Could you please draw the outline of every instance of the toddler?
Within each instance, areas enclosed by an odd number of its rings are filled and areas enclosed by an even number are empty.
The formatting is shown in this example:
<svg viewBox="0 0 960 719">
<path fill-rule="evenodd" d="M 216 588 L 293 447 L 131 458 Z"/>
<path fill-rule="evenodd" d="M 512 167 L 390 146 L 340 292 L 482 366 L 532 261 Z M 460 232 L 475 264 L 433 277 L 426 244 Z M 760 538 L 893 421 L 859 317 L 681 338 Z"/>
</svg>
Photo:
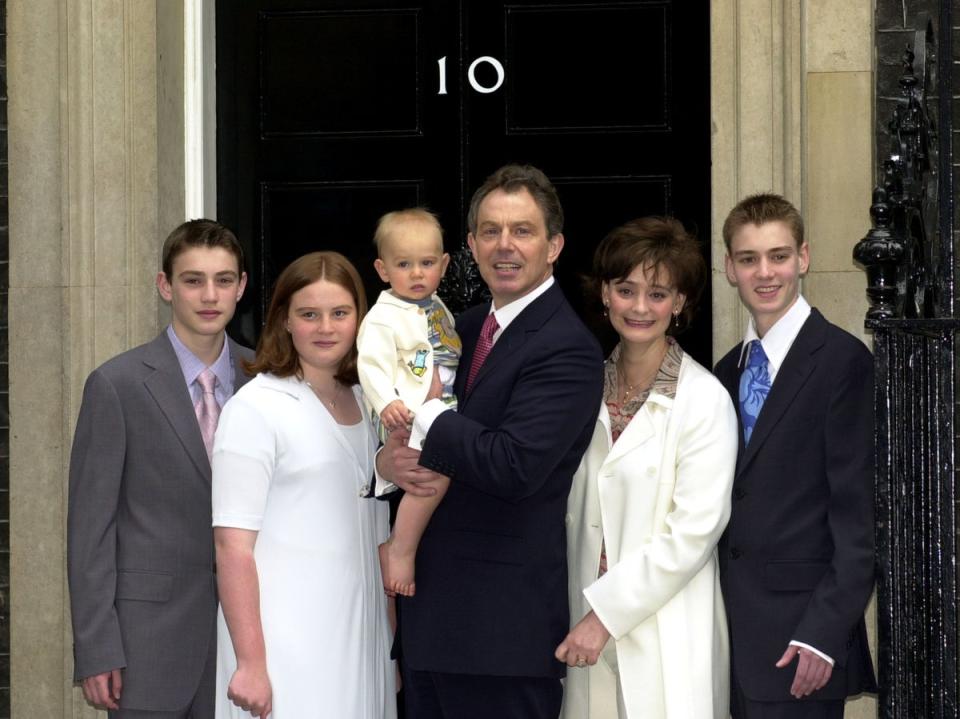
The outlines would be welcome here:
<svg viewBox="0 0 960 719">
<path fill-rule="evenodd" d="M 379 254 L 374 266 L 382 280 L 391 286 L 381 294 L 362 322 L 358 335 L 358 371 L 365 398 L 382 442 L 390 431 L 408 426 L 413 420 L 412 410 L 428 399 L 439 397 L 452 408 L 456 408 L 453 382 L 461 351 L 461 342 L 455 331 L 451 313 L 435 293 L 448 265 L 449 257 L 443 250 L 442 230 L 436 217 L 427 210 L 416 208 L 387 213 L 379 220 L 374 239 Z M 392 535 L 379 549 L 384 586 L 388 592 L 412 596 L 415 590 L 414 571 L 415 554 L 422 534 L 447 488 L 446 484 L 430 497 L 406 495 L 400 501 Z"/>
</svg>

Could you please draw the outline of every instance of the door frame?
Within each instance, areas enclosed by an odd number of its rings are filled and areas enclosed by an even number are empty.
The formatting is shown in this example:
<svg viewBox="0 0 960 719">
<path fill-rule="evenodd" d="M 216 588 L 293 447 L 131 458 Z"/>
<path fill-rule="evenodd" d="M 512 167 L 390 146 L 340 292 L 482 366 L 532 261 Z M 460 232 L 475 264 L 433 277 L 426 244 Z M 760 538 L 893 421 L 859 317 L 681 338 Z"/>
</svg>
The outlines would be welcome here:
<svg viewBox="0 0 960 719">
<path fill-rule="evenodd" d="M 184 205 L 186 219 L 205 218 L 216 219 L 217 166 L 216 145 L 216 67 L 215 0 L 184 0 L 184 104 Z"/>
</svg>

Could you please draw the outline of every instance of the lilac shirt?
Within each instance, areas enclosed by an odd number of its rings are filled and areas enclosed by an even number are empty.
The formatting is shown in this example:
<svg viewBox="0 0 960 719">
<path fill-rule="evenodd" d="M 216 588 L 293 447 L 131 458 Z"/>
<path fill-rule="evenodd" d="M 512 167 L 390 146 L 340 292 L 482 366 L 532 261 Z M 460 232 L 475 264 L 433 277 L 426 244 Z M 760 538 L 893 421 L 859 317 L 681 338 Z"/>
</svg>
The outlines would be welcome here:
<svg viewBox="0 0 960 719">
<path fill-rule="evenodd" d="M 171 324 L 167 326 L 167 335 L 172 345 L 194 404 L 201 398 L 202 390 L 196 380 L 199 375 L 207 366 L 190 351 L 177 336 Z M 224 335 L 224 340 L 222 350 L 216 361 L 210 367 L 218 380 L 215 389 L 215 397 L 218 405 L 222 408 L 228 399 L 233 395 L 234 385 L 234 369 L 229 350 L 229 343 Z"/>
</svg>

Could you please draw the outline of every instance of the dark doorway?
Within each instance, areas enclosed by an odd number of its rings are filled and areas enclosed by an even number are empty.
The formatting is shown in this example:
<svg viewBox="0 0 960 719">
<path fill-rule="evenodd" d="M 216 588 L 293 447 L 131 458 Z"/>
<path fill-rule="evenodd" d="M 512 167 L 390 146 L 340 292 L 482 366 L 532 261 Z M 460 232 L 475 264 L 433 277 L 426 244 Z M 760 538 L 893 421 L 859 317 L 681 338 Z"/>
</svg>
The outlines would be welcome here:
<svg viewBox="0 0 960 719">
<path fill-rule="evenodd" d="M 644 214 L 672 214 L 696 231 L 710 260 L 709 2 L 660 0 L 625 2 L 541 2 L 338 0 L 246 0 L 217 2 L 218 218 L 235 229 L 250 254 L 253 291 L 242 306 L 233 328 L 250 342 L 256 337 L 275 275 L 293 258 L 316 249 L 338 249 L 356 262 L 373 300 L 382 287 L 373 270 L 372 232 L 378 216 L 387 211 L 422 203 L 438 213 L 446 232 L 447 249 L 453 254 L 464 245 L 466 208 L 472 192 L 492 170 L 510 161 L 539 165 L 557 185 L 566 214 L 565 246 L 556 274 L 572 303 L 588 316 L 578 276 L 589 269 L 593 248 L 610 228 Z M 710 289 L 696 323 L 679 341 L 702 363 L 711 365 Z"/>
</svg>

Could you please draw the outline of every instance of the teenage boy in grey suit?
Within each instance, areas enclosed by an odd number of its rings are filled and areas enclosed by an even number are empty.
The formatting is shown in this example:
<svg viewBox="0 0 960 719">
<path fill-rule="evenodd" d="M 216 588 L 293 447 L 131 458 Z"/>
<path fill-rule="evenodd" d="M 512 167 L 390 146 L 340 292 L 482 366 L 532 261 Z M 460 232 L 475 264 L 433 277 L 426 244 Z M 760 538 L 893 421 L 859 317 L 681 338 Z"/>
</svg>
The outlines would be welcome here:
<svg viewBox="0 0 960 719">
<path fill-rule="evenodd" d="M 88 702 L 120 719 L 205 719 L 214 715 L 216 643 L 216 585 L 211 514 L 209 447 L 220 406 L 248 379 L 239 362 L 253 355 L 226 337 L 225 330 L 246 285 L 241 246 L 231 231 L 215 222 L 195 219 L 176 228 L 164 243 L 157 285 L 161 297 L 172 306 L 172 322 L 155 340 L 110 359 L 91 374 L 85 386 L 70 462 L 68 526 L 68 571 L 74 638 L 75 676 Z"/>
<path fill-rule="evenodd" d="M 873 359 L 863 343 L 829 322 L 800 295 L 800 278 L 808 271 L 809 255 L 800 214 L 781 196 L 766 194 L 746 198 L 731 211 L 722 229 L 727 250 L 726 273 L 752 316 L 743 342 L 721 359 L 715 370 L 737 406 L 741 429 L 730 522 L 720 542 L 720 576 L 731 636 L 731 712 L 734 719 L 841 719 L 846 696 L 876 689 L 863 616 L 874 582 L 873 512 Z"/>
</svg>

